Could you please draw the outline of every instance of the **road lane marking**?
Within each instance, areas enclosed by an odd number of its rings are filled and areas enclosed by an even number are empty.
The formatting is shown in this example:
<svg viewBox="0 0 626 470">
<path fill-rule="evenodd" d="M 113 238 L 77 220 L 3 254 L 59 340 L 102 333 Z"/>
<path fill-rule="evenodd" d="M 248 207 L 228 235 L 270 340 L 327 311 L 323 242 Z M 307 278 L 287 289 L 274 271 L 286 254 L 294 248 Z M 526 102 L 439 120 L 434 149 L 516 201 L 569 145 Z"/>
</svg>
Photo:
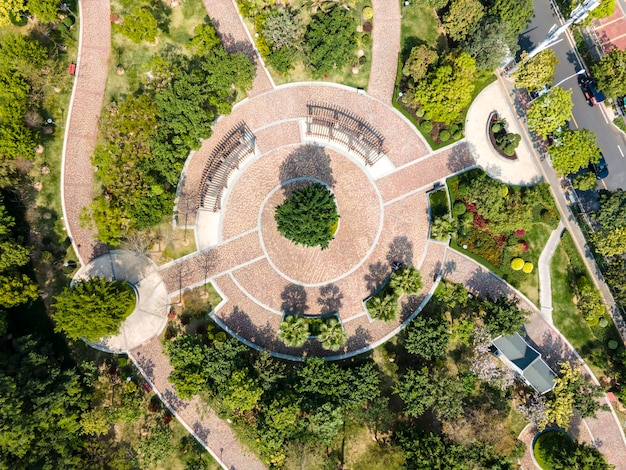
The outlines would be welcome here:
<svg viewBox="0 0 626 470">
<path fill-rule="evenodd" d="M 571 119 L 576 127 L 576 129 L 579 129 L 579 127 L 575 118 L 572 112 L 571 117 Z"/>
<path fill-rule="evenodd" d="M 604 180 L 602 180 L 604 179 L 600 180 L 602 184 L 604 187 L 604 189 L 608 191 L 608 188 Z"/>
<path fill-rule="evenodd" d="M 617 147 L 620 153 L 622 158 L 624 157 L 624 154 L 620 146 L 618 144 Z"/>
</svg>

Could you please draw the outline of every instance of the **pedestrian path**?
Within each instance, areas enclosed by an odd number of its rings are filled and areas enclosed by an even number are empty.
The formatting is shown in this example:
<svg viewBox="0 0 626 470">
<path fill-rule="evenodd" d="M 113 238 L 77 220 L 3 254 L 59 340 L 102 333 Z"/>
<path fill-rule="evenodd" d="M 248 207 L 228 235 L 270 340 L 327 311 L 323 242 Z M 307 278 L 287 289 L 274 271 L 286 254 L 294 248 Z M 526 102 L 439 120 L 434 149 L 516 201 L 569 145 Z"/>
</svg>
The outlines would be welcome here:
<svg viewBox="0 0 626 470">
<path fill-rule="evenodd" d="M 373 0 L 372 5 L 374 13 L 373 24 L 373 39 L 371 67 L 367 93 L 387 104 L 391 104 L 392 102 L 395 85 L 398 62 L 398 55 L 400 51 L 401 33 L 401 14 L 399 1 Z"/>
<path fill-rule="evenodd" d="M 550 236 L 539 258 L 538 265 L 540 296 L 540 312 L 543 317 L 549 324 L 553 325 L 552 314 L 552 296 L 550 268 L 551 264 L 551 260 L 560 241 L 562 233 L 565 229 L 565 225 L 562 219 L 557 227 Z"/>
<path fill-rule="evenodd" d="M 79 46 L 75 81 L 65 127 L 61 181 L 61 191 L 64 221 L 75 251 L 81 263 L 86 264 L 92 259 L 106 252 L 107 248 L 96 241 L 96 230 L 84 226 L 79 222 L 79 217 L 83 210 L 91 204 L 94 194 L 94 169 L 90 159 L 96 145 L 99 121 L 109 65 L 111 36 L 110 5 L 108 0 L 81 2 L 79 10 L 80 28 Z"/>
</svg>

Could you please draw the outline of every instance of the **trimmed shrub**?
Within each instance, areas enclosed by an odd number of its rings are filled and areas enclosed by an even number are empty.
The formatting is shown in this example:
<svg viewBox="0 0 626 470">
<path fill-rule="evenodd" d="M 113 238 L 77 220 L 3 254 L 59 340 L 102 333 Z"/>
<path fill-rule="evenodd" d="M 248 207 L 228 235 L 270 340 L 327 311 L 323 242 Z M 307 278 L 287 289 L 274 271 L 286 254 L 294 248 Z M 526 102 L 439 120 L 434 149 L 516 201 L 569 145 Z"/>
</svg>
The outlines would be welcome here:
<svg viewBox="0 0 626 470">
<path fill-rule="evenodd" d="M 364 54 L 364 56 L 359 57 L 358 61 L 361 66 L 366 64 L 367 62 L 367 58 Z"/>
<path fill-rule="evenodd" d="M 525 261 L 521 258 L 515 258 L 511 261 L 510 265 L 512 270 L 517 271 L 522 270 L 525 266 Z"/>
<path fill-rule="evenodd" d="M 362 44 L 367 46 L 367 45 L 371 44 L 371 35 L 367 34 L 364 34 L 361 38 L 361 42 Z"/>
<path fill-rule="evenodd" d="M 68 16 L 63 20 L 63 24 L 64 24 L 69 28 L 70 28 L 74 25 L 75 21 L 73 17 L 72 16 Z"/>
<path fill-rule="evenodd" d="M 368 33 L 372 32 L 373 28 L 373 26 L 371 22 L 366 22 L 363 26 L 363 31 L 367 33 Z"/>
<path fill-rule="evenodd" d="M 500 188 L 500 194 L 502 197 L 506 197 L 509 193 L 509 189 L 508 186 L 504 185 L 503 184 Z"/>
<path fill-rule="evenodd" d="M 420 118 L 424 117 L 425 112 L 423 108 L 420 108 L 416 109 L 415 113 L 418 118 Z"/>
<path fill-rule="evenodd" d="M 431 120 L 432 118 L 432 112 L 426 112 L 424 116 L 424 119 L 427 120 Z"/>
<path fill-rule="evenodd" d="M 421 123 L 421 127 L 422 131 L 428 133 L 432 131 L 433 127 L 433 125 L 431 121 L 426 120 Z"/>
<path fill-rule="evenodd" d="M 466 213 L 466 207 L 464 202 L 460 201 L 456 201 L 453 205 L 453 214 L 457 217 L 458 217 Z"/>
<path fill-rule="evenodd" d="M 599 319 L 598 325 L 602 328 L 606 328 L 608 325 L 608 320 L 605 318 L 603 317 Z"/>
<path fill-rule="evenodd" d="M 449 131 L 444 129 L 445 130 L 441 130 L 439 134 L 439 140 L 442 142 L 447 142 L 450 138 L 450 133 Z"/>
<path fill-rule="evenodd" d="M 532 272 L 534 268 L 533 264 L 529 262 L 525 262 L 523 266 L 522 271 L 527 274 L 528 274 Z"/>
<path fill-rule="evenodd" d="M 618 341 L 614 340 L 609 340 L 607 344 L 608 348 L 612 350 L 616 350 L 617 349 L 619 345 Z"/>
<path fill-rule="evenodd" d="M 543 209 L 541 212 L 541 218 L 543 222 L 547 223 L 551 222 L 553 218 L 553 212 L 547 209 Z"/>
<path fill-rule="evenodd" d="M 465 196 L 468 194 L 468 190 L 469 190 L 468 186 L 466 183 L 462 182 L 463 183 L 459 183 L 458 188 L 458 193 L 464 196 Z"/>
<path fill-rule="evenodd" d="M 449 126 L 449 130 L 451 134 L 455 134 L 459 129 L 459 126 L 455 123 L 454 123 Z"/>
<path fill-rule="evenodd" d="M 463 134 L 462 131 L 459 130 L 453 134 L 453 138 L 456 140 L 459 140 L 463 138 Z"/>
<path fill-rule="evenodd" d="M 492 133 L 496 134 L 502 130 L 502 125 L 497 122 L 493 124 L 491 128 Z"/>
<path fill-rule="evenodd" d="M 374 12 L 371 6 L 367 6 L 363 8 L 362 13 L 363 19 L 366 21 L 368 21 L 372 19 L 374 15 Z"/>
<path fill-rule="evenodd" d="M 513 156 L 515 153 L 515 148 L 512 144 L 508 144 L 510 145 L 506 145 L 502 150 L 504 154 L 508 156 Z"/>
</svg>

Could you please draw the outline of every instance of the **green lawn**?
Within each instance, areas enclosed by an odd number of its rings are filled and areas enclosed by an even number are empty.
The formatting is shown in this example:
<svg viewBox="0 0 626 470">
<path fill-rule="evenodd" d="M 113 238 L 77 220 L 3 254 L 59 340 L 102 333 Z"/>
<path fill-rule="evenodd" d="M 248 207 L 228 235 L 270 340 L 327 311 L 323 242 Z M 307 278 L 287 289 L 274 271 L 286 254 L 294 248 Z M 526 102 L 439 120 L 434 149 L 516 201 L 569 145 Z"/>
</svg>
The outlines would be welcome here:
<svg viewBox="0 0 626 470">
<path fill-rule="evenodd" d="M 447 42 L 445 36 L 439 27 L 438 23 L 438 19 L 433 8 L 424 3 L 412 1 L 409 6 L 404 6 L 404 2 L 401 1 L 402 20 L 401 25 L 401 54 L 404 62 L 408 56 L 412 47 L 423 44 L 426 44 L 440 52 L 444 51 L 447 47 Z"/>
<path fill-rule="evenodd" d="M 448 199 L 447 190 L 444 188 L 433 192 L 429 195 L 431 211 L 433 217 L 440 217 L 444 216 L 449 215 Z"/>
</svg>

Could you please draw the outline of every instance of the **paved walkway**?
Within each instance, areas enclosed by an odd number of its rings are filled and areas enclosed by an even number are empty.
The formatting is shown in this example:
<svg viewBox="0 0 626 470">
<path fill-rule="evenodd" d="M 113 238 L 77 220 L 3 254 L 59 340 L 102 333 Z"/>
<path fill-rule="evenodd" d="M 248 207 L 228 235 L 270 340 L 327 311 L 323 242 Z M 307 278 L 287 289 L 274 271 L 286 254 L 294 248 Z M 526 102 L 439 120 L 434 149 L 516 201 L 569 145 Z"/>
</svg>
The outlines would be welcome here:
<svg viewBox="0 0 626 470">
<path fill-rule="evenodd" d="M 550 236 L 538 260 L 538 267 L 540 294 L 540 313 L 547 322 L 553 325 L 552 314 L 552 299 L 551 276 L 550 268 L 553 255 L 560 242 L 565 226 L 562 220 Z"/>
<path fill-rule="evenodd" d="M 374 11 L 373 26 L 372 60 L 367 93 L 387 104 L 392 103 L 398 64 L 398 55 L 400 51 L 401 33 L 401 13 L 399 1 L 373 0 L 372 5 Z"/>
<path fill-rule="evenodd" d="M 110 5 L 108 0 L 80 1 L 79 13 L 80 17 L 80 37 L 75 81 L 65 127 L 65 134 L 61 180 L 61 192 L 65 225 L 72 240 L 73 246 L 81 264 L 85 264 L 95 257 L 104 253 L 108 250 L 96 240 L 96 232 L 82 226 L 78 219 L 84 208 L 89 206 L 94 196 L 94 169 L 90 159 L 96 144 L 98 126 L 108 71 L 110 52 Z"/>
<path fill-rule="evenodd" d="M 504 158 L 497 153 L 490 142 L 487 129 L 487 125 L 490 114 L 495 111 L 506 120 L 508 131 L 522 135 L 523 133 L 516 115 L 514 113 L 507 98 L 506 93 L 500 82 L 496 81 L 484 89 L 472 103 L 466 117 L 465 131 L 466 139 L 477 164 L 492 177 L 505 183 L 517 185 L 531 185 L 540 181 L 541 177 L 533 159 L 531 151 L 526 139 L 522 139 L 519 146 L 516 150 L 518 160 L 509 160 Z"/>
<path fill-rule="evenodd" d="M 149 258 L 136 252 L 115 250 L 92 260 L 75 274 L 74 281 L 96 277 L 103 277 L 109 280 L 125 281 L 134 288 L 137 298 L 137 303 L 133 312 L 122 324 L 118 334 L 100 340 L 92 346 L 103 351 L 113 353 L 126 353 L 130 350 L 139 346 L 159 334 L 166 326 L 169 309 L 168 293 L 156 266 Z"/>
</svg>

